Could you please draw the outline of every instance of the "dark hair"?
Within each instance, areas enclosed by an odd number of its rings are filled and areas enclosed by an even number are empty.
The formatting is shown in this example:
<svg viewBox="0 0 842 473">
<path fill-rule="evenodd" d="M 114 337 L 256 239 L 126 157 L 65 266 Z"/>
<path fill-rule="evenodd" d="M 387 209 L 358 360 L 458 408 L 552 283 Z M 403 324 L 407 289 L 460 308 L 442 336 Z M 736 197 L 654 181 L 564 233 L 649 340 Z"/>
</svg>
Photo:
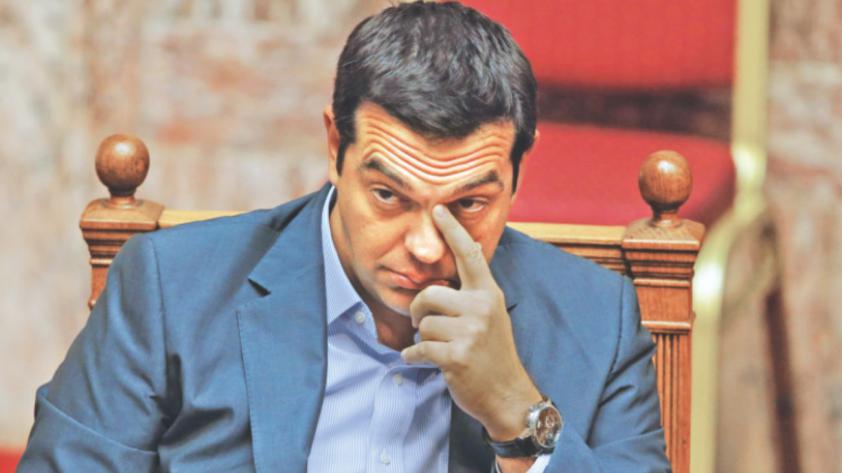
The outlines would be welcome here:
<svg viewBox="0 0 842 473">
<path fill-rule="evenodd" d="M 510 157 L 514 172 L 513 189 L 516 185 L 521 157 L 533 145 L 536 120 L 536 82 L 529 62 L 506 29 L 477 11 L 454 2 L 438 3 L 417 2 L 392 6 L 362 21 L 349 36 L 338 61 L 333 98 L 333 109 L 340 138 L 337 167 L 340 173 L 345 150 L 355 139 L 354 114 L 361 103 L 369 101 L 381 107 L 414 131 L 433 139 L 466 137 L 483 124 L 504 120 L 514 122 L 515 137 Z"/>
</svg>

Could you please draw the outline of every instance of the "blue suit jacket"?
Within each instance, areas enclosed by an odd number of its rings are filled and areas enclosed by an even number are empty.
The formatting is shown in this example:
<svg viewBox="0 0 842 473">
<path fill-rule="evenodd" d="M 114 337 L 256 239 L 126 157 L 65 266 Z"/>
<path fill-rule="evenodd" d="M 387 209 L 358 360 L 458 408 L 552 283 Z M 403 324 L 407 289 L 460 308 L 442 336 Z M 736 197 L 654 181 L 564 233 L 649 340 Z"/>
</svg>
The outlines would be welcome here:
<svg viewBox="0 0 842 473">
<path fill-rule="evenodd" d="M 37 391 L 35 425 L 18 471 L 125 472 L 178 471 L 304 472 L 323 396 L 326 370 L 326 332 L 323 263 L 320 242 L 320 212 L 327 194 L 327 189 L 269 210 L 191 224 L 132 238 L 110 268 L 107 287 L 53 379 Z M 540 390 L 557 402 L 566 424 L 546 472 L 667 472 L 649 333 L 640 326 L 635 290 L 628 279 L 507 228 L 490 266 L 505 295 L 520 357 Z M 479 423 L 454 406 L 450 438 L 450 472 L 490 471 L 493 456 L 481 439 Z"/>
</svg>

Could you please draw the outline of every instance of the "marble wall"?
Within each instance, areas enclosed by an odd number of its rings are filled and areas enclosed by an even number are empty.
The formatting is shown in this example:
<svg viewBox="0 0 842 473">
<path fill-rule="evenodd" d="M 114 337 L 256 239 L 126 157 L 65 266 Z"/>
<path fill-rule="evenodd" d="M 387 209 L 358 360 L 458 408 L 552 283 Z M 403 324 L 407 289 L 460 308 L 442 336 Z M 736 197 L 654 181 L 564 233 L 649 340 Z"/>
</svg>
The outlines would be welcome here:
<svg viewBox="0 0 842 473">
<path fill-rule="evenodd" d="M 790 347 L 788 363 L 791 371 L 793 409 L 796 421 L 795 430 L 801 470 L 805 472 L 842 472 L 842 295 L 842 0 L 773 0 L 769 105 L 769 167 L 766 190 L 776 228 L 782 283 L 784 324 Z"/>
<path fill-rule="evenodd" d="M 0 0 L 0 215 L 4 224 L 0 237 L 0 445 L 23 445 L 31 423 L 35 388 L 49 379 L 87 315 L 85 303 L 89 288 L 87 250 L 77 226 L 80 213 L 89 200 L 108 195 L 96 178 L 92 161 L 99 140 L 116 131 L 135 133 L 145 140 L 151 152 L 151 171 L 139 193 L 176 208 L 247 208 L 271 206 L 316 188 L 325 176 L 322 108 L 329 102 L 336 59 L 347 34 L 358 21 L 390 3 L 384 0 L 49 0 L 35 2 Z"/>
<path fill-rule="evenodd" d="M 719 433 L 717 444 L 717 471 L 732 473 L 763 471 L 790 472 L 842 472 L 842 268 L 842 0 L 771 0 L 770 67 L 768 81 L 768 166 L 765 188 L 768 212 L 736 245 L 729 272 L 736 286 L 750 287 L 770 261 L 777 271 L 772 284 L 725 306 L 720 346 Z"/>
</svg>

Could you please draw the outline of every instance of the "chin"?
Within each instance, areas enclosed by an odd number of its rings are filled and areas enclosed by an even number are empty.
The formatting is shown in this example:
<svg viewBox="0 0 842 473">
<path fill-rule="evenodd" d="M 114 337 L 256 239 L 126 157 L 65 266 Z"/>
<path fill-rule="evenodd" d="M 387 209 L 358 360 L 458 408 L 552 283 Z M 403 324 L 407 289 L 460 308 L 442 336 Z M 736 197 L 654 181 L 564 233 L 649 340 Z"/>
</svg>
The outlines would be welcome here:
<svg viewBox="0 0 842 473">
<path fill-rule="evenodd" d="M 391 288 L 387 288 L 381 299 L 381 303 L 391 310 L 403 316 L 410 317 L 410 313 L 409 308 L 412 301 L 417 294 L 417 292 L 412 292 Z"/>
</svg>

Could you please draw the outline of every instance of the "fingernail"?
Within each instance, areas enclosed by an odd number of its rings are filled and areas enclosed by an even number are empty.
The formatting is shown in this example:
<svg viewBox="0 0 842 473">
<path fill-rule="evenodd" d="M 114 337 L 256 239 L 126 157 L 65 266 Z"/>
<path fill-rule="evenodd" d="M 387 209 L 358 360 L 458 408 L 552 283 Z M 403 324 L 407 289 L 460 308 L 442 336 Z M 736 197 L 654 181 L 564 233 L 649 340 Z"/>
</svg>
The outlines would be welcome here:
<svg viewBox="0 0 842 473">
<path fill-rule="evenodd" d="M 445 214 L 444 206 L 439 204 L 434 207 L 433 212 L 435 216 L 439 218 L 444 218 Z"/>
</svg>

